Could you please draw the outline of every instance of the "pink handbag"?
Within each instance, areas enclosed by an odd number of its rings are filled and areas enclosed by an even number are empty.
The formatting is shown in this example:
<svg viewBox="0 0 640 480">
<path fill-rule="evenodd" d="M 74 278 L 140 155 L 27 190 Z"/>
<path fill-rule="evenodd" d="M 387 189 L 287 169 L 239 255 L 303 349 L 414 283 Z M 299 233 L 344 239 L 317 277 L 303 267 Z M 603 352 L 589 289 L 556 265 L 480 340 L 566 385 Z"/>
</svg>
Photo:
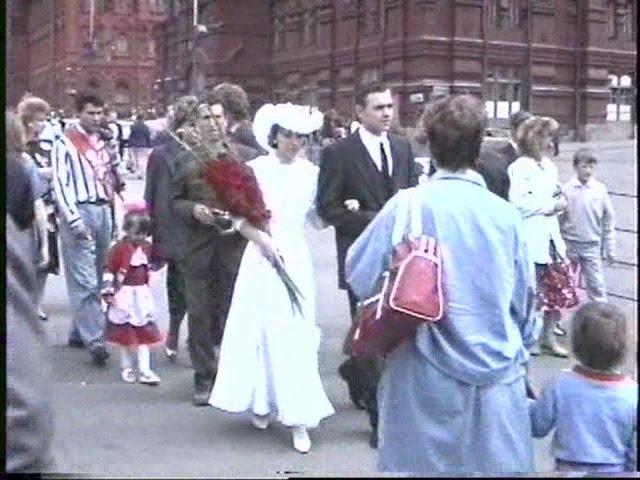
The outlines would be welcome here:
<svg viewBox="0 0 640 480">
<path fill-rule="evenodd" d="M 417 237 L 407 237 L 394 247 L 391 266 L 384 274 L 382 287 L 380 292 L 361 303 L 354 323 L 348 337 L 347 353 L 360 357 L 368 357 L 387 354 L 401 342 L 415 334 L 419 325 L 428 321 L 434 322 L 440 320 L 445 313 L 445 300 L 442 277 L 442 261 L 438 244 L 436 240 L 425 235 Z"/>
</svg>

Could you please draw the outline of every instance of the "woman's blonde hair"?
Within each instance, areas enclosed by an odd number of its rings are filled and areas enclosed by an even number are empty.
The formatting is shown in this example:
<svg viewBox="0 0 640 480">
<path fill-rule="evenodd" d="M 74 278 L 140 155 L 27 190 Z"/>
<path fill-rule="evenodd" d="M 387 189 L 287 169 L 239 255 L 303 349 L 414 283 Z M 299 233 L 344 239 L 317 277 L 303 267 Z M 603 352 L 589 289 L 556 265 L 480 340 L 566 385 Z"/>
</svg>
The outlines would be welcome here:
<svg viewBox="0 0 640 480">
<path fill-rule="evenodd" d="M 48 102 L 47 102 L 41 98 L 34 96 L 27 92 L 20 101 L 17 107 L 17 114 L 23 128 L 27 131 L 30 129 L 29 124 L 33 122 L 38 114 L 42 114 L 46 115 L 50 112 L 51 108 Z"/>
<path fill-rule="evenodd" d="M 538 160 L 541 158 L 545 145 L 543 145 L 546 139 L 552 138 L 559 128 L 558 122 L 552 118 L 548 117 L 531 117 L 523 122 L 518 128 L 516 132 L 516 142 L 522 154 L 526 155 Z"/>
<path fill-rule="evenodd" d="M 12 156 L 19 157 L 24 150 L 24 131 L 16 113 L 10 110 L 5 110 L 5 124 L 6 146 L 7 154 Z"/>
</svg>

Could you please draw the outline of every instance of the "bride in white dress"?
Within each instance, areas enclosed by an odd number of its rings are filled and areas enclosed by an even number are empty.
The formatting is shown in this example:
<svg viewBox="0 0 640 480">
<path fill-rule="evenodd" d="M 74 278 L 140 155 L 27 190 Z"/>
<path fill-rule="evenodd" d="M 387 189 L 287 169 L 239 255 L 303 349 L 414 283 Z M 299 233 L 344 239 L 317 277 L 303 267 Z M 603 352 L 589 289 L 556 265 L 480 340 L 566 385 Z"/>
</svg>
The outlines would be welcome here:
<svg viewBox="0 0 640 480">
<path fill-rule="evenodd" d="M 318 426 L 320 420 L 333 414 L 334 410 L 323 388 L 318 369 L 320 331 L 315 322 L 315 285 L 311 258 L 304 232 L 305 223 L 311 220 L 316 226 L 314 205 L 318 168 L 300 156 L 304 134 L 308 134 L 322 126 L 322 114 L 303 106 L 266 104 L 255 115 L 254 132 L 259 142 L 270 147 L 271 153 L 249 162 L 259 183 L 267 207 L 271 212 L 270 237 L 241 220 L 236 223 L 238 230 L 250 239 L 241 261 L 221 346 L 217 376 L 209 401 L 212 406 L 231 412 L 252 411 L 252 423 L 256 428 L 265 429 L 272 419 L 292 428 L 294 447 L 303 454 L 310 450 L 311 443 L 306 429 Z M 293 308 L 283 283 L 268 259 L 278 254 L 282 257 L 286 270 L 304 297 L 301 301 L 303 315 Z"/>
</svg>

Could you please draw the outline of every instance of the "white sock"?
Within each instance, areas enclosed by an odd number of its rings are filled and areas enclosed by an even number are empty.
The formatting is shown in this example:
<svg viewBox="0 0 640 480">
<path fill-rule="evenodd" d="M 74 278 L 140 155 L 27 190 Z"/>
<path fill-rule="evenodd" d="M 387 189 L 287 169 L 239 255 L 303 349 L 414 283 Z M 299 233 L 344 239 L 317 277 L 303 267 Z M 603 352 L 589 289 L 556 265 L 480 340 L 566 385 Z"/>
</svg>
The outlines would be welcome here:
<svg viewBox="0 0 640 480">
<path fill-rule="evenodd" d="M 150 351 L 148 345 L 139 345 L 137 351 L 139 371 L 143 373 L 147 373 L 151 371 L 150 362 Z"/>
<path fill-rule="evenodd" d="M 128 347 L 124 346 L 120 346 L 120 361 L 122 369 L 129 368 L 133 368 L 134 364 L 134 359 Z"/>
</svg>

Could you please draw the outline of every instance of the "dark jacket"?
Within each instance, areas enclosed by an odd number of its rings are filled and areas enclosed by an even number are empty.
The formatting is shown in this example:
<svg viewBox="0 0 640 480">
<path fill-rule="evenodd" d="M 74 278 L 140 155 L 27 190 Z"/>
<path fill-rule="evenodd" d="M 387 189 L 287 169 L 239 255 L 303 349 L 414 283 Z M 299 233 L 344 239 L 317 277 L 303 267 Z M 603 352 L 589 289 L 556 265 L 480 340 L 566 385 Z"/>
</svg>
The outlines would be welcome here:
<svg viewBox="0 0 640 480">
<path fill-rule="evenodd" d="M 13 155 L 7 155 L 6 162 L 6 210 L 21 230 L 26 230 L 32 226 L 35 216 L 33 202 L 34 191 L 28 171 L 19 159 Z"/>
<path fill-rule="evenodd" d="M 142 121 L 136 121 L 131 127 L 130 134 L 128 140 L 128 146 L 132 148 L 151 148 L 151 134 L 150 130 L 146 124 Z"/>
<path fill-rule="evenodd" d="M 185 268 L 190 275 L 209 275 L 216 261 L 214 257 L 217 253 L 216 249 L 211 247 L 213 243 L 222 241 L 228 244 L 235 243 L 239 245 L 247 243 L 238 232 L 227 236 L 221 236 L 215 227 L 203 224 L 194 217 L 193 212 L 195 204 L 200 203 L 212 208 L 224 209 L 224 205 L 218 200 L 213 192 L 203 181 L 200 174 L 203 165 L 200 159 L 192 153 L 183 151 L 176 158 L 176 173 L 172 181 L 170 196 L 170 208 L 173 216 L 179 216 L 186 225 L 186 238 L 183 258 Z"/>
<path fill-rule="evenodd" d="M 239 144 L 254 150 L 253 158 L 269 153 L 263 149 L 257 141 L 253 132 L 251 123 L 247 120 L 240 122 L 233 132 L 229 132 L 228 137 L 229 142 L 233 144 Z"/>
<path fill-rule="evenodd" d="M 495 194 L 508 201 L 510 183 L 507 171 L 509 165 L 515 161 L 520 155 L 509 142 L 508 144 L 496 150 L 485 147 L 481 149 L 479 156 L 476 162 L 476 170 L 481 174 L 485 181 L 489 190 Z"/>
<path fill-rule="evenodd" d="M 166 134 L 164 134 L 156 140 L 160 143 L 155 146 L 149 157 L 147 168 L 144 198 L 151 210 L 152 223 L 153 251 L 154 255 L 161 258 L 177 260 L 181 258 L 185 249 L 187 227 L 182 217 L 175 215 L 170 206 L 172 183 L 179 170 L 178 160 L 184 149 L 173 139 Z"/>
<path fill-rule="evenodd" d="M 338 272 L 340 288 L 347 288 L 344 273 L 344 263 L 348 248 L 366 227 L 391 196 L 387 195 L 383 177 L 368 153 L 357 132 L 324 148 L 321 153 L 317 198 L 317 212 L 326 223 L 335 226 L 338 264 Z M 394 191 L 418 185 L 418 172 L 410 143 L 401 137 L 389 135 L 393 163 L 392 176 Z M 357 199 L 360 204 L 360 210 L 355 212 L 348 211 L 343 202 L 348 199 Z"/>
</svg>

